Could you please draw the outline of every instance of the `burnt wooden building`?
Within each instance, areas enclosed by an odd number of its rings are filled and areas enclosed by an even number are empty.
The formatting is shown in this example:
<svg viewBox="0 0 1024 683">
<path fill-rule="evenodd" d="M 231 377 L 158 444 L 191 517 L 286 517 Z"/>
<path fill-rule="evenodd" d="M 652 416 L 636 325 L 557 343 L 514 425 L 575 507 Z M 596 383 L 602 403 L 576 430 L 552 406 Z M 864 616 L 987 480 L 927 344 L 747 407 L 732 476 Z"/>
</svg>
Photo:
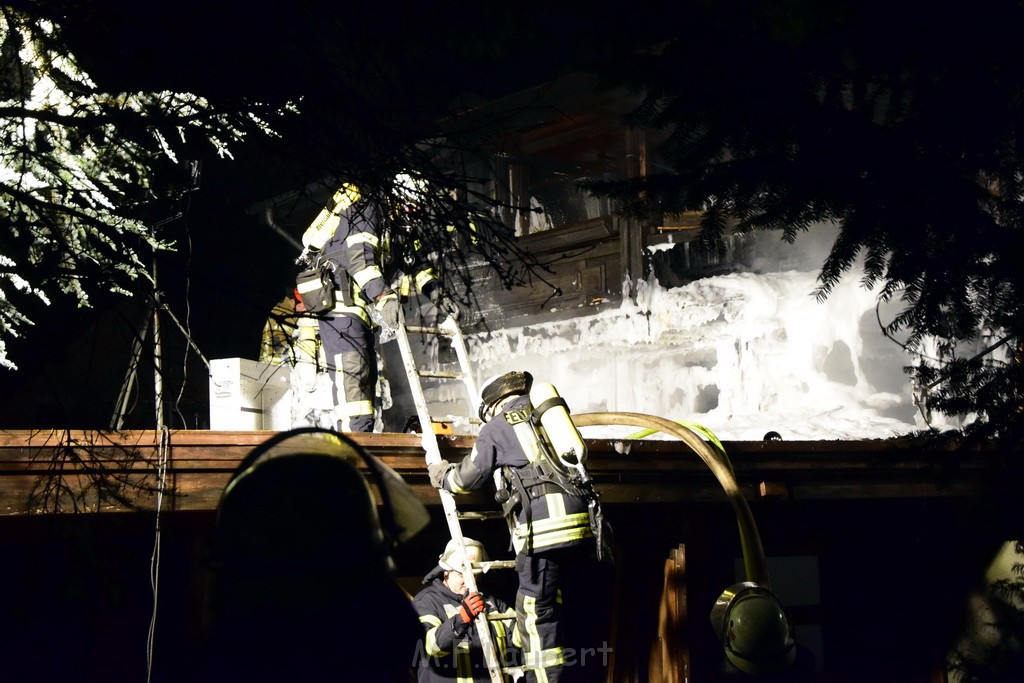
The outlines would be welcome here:
<svg viewBox="0 0 1024 683">
<path fill-rule="evenodd" d="M 582 184 L 589 181 L 616 181 L 643 176 L 657 165 L 657 133 L 628 129 L 622 122 L 624 116 L 639 100 L 622 90 L 600 90 L 591 77 L 572 73 L 557 80 L 487 102 L 472 111 L 471 120 L 501 120 L 502 135 L 494 135 L 482 149 L 462 160 L 467 178 L 478 178 L 470 193 L 486 197 L 501 209 L 501 219 L 517 236 L 519 245 L 547 268 L 527 284 L 508 288 L 496 286 L 486 266 L 479 267 L 471 286 L 478 299 L 480 322 L 490 329 L 585 315 L 620 304 L 623 296 L 634 296 L 636 283 L 654 273 L 669 287 L 729 268 L 728 264 L 689 251 L 686 246 L 697 234 L 699 215 L 694 213 L 638 219 L 625 216 L 613 200 L 585 190 Z M 663 252 L 646 250 L 653 245 L 671 246 Z"/>
</svg>

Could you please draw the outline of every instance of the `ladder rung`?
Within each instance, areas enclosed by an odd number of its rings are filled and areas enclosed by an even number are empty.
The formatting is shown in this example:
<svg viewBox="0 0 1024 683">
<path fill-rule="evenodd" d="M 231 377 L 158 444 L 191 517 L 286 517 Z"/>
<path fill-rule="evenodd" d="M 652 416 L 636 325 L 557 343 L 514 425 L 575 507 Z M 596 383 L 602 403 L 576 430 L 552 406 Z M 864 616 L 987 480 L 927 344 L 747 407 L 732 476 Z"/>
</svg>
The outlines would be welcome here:
<svg viewBox="0 0 1024 683">
<path fill-rule="evenodd" d="M 486 617 L 487 621 L 508 621 L 516 619 L 516 615 L 514 611 L 507 612 L 487 612 Z"/>
<path fill-rule="evenodd" d="M 406 328 L 407 332 L 412 332 L 442 336 L 455 336 L 452 331 L 437 327 L 433 327 L 412 325 L 407 325 Z"/>
<path fill-rule="evenodd" d="M 418 370 L 417 374 L 421 377 L 444 379 L 461 379 L 465 376 L 460 371 L 459 373 L 446 371 Z"/>
<path fill-rule="evenodd" d="M 457 517 L 460 519 L 479 520 L 492 519 L 502 519 L 503 517 L 502 513 L 496 509 L 492 511 L 473 511 L 469 512 L 457 511 Z"/>
<path fill-rule="evenodd" d="M 496 561 L 478 562 L 471 563 L 474 569 L 480 569 L 485 573 L 493 569 L 515 569 L 515 560 L 494 560 Z"/>
</svg>

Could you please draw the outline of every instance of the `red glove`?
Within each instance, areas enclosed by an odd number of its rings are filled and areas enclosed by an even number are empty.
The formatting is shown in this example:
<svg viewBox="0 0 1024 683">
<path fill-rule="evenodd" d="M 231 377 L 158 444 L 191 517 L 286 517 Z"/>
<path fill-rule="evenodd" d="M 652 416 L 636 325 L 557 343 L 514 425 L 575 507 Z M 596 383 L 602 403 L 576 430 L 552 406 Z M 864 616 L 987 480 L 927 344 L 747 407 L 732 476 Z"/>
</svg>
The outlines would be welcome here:
<svg viewBox="0 0 1024 683">
<path fill-rule="evenodd" d="M 480 593 L 470 593 L 462 602 L 459 611 L 459 615 L 463 622 L 467 624 L 471 623 L 475 617 L 484 611 L 485 607 L 484 599 Z"/>
</svg>

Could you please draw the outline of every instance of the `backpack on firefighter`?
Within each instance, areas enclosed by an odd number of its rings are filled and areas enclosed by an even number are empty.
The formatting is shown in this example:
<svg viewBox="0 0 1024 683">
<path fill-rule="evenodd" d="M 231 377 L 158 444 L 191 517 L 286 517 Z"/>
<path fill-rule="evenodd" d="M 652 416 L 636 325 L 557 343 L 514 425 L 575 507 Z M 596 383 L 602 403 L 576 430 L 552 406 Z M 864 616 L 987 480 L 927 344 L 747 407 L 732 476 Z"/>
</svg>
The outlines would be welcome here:
<svg viewBox="0 0 1024 683">
<path fill-rule="evenodd" d="M 327 260 L 316 258 L 314 262 L 308 264 L 296 277 L 296 290 L 304 307 L 306 313 L 313 315 L 327 314 L 334 309 L 336 302 L 335 287 L 332 276 L 332 268 Z"/>
<path fill-rule="evenodd" d="M 485 422 L 504 398 L 515 395 L 529 395 L 528 408 L 506 410 L 503 417 L 512 426 L 530 464 L 517 468 L 504 467 L 495 472 L 496 496 L 511 531 L 519 505 L 554 489 L 586 501 L 598 560 L 611 563 L 613 559 L 610 550 L 610 527 L 604 519 L 598 493 L 586 468 L 587 448 L 569 413 L 567 404 L 551 383 L 534 383 L 530 373 L 513 371 L 486 382 L 481 394 L 480 418 Z"/>
</svg>

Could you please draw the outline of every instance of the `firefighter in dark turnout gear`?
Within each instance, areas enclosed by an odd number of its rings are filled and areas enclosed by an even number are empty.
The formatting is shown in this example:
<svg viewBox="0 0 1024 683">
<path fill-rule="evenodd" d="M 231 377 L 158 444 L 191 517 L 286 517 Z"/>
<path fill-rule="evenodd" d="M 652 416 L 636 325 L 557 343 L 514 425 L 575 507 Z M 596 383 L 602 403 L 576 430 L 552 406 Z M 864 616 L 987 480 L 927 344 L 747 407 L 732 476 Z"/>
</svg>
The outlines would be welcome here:
<svg viewBox="0 0 1024 683">
<path fill-rule="evenodd" d="M 340 431 L 373 432 L 377 369 L 371 313 L 375 313 L 382 328 L 396 329 L 398 324 L 398 298 L 387 285 L 382 275 L 379 227 L 376 213 L 370 202 L 362 198 L 357 188 L 346 184 L 334 194 L 328 206 L 324 208 L 303 235 L 302 242 L 306 248 L 300 259 L 328 270 L 335 291 L 333 308 L 319 316 L 319 332 L 333 386 L 336 419 Z M 300 281 L 299 290 L 305 301 L 304 285 Z"/>
<path fill-rule="evenodd" d="M 454 540 L 449 542 L 436 567 L 423 578 L 424 589 L 419 590 L 412 603 L 424 628 L 423 650 L 416 659 L 418 683 L 469 683 L 473 681 L 488 682 L 490 677 L 477 632 L 473 625 L 474 618 L 484 610 L 491 615 L 508 617 L 489 620 L 498 661 L 504 664 L 508 663 L 513 647 L 518 645 L 514 624 L 515 612 L 498 598 L 477 593 L 469 594 L 462 578 L 464 559 Z M 487 561 L 487 555 L 481 543 L 465 536 L 464 543 L 471 562 Z"/>
<path fill-rule="evenodd" d="M 245 456 L 225 487 L 217 507 L 208 566 L 211 581 L 207 605 L 209 618 L 200 647 L 188 661 L 189 683 L 223 683 L 230 680 L 251 683 L 373 681 L 383 683 L 408 683 L 411 671 L 410 660 L 422 633 L 410 601 L 393 577 L 392 552 L 397 545 L 413 537 L 429 523 L 429 513 L 401 477 L 346 436 L 325 430 L 306 428 L 275 433 Z"/>
<path fill-rule="evenodd" d="M 405 173 L 399 173 L 393 180 L 393 195 L 398 206 L 396 225 L 400 228 L 384 238 L 382 245 L 387 261 L 385 275 L 402 303 L 417 295 L 423 295 L 436 308 L 435 315 L 439 318 L 447 315 L 458 316 L 458 308 L 454 301 L 444 294 L 435 266 L 440 260 L 440 255 L 421 241 L 420 236 L 430 233 L 430 228 L 419 214 L 419 207 L 425 200 L 427 193 L 427 182 L 421 178 Z M 456 247 L 454 241 L 449 239 L 451 249 Z"/>
<path fill-rule="evenodd" d="M 514 425 L 522 423 L 532 411 L 529 394 L 533 379 L 529 372 L 508 372 L 486 383 L 482 390 L 480 413 L 485 422 L 468 457 L 456 465 L 443 461 L 429 467 L 432 484 L 456 494 L 482 488 L 498 470 L 503 484 L 495 494 L 509 518 L 519 584 L 516 600 L 516 613 L 522 644 L 527 681 L 545 683 L 559 681 L 566 658 L 562 628 L 562 582 L 566 575 L 591 559 L 594 542 L 587 500 L 579 491 L 544 476 L 540 467 L 543 449 L 539 444 L 530 442 Z"/>
</svg>

